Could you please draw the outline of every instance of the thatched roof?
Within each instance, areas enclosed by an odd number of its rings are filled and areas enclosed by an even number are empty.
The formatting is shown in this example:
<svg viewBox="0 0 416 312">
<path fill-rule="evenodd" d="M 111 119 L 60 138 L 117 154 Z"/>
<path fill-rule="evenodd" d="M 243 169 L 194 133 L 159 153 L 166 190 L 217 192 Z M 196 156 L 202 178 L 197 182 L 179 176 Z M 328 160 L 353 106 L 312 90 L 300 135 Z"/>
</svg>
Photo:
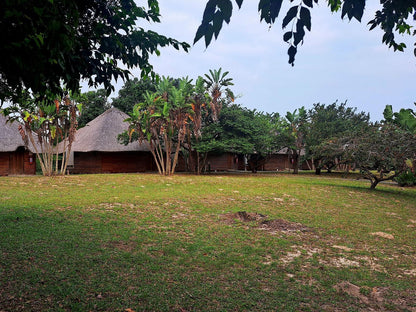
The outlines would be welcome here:
<svg viewBox="0 0 416 312">
<path fill-rule="evenodd" d="M 283 148 L 276 152 L 275 154 L 280 154 L 285 155 L 292 154 L 292 152 L 289 148 L 285 147 L 286 148 Z M 302 156 L 306 155 L 305 154 L 305 150 L 306 149 L 302 148 L 300 154 Z"/>
<path fill-rule="evenodd" d="M 90 122 L 84 127 L 77 130 L 74 141 L 72 145 L 71 151 L 76 152 L 91 152 L 93 151 L 108 152 L 139 151 L 150 151 L 145 144 L 139 144 L 137 141 L 130 143 L 126 146 L 118 142 L 117 136 L 128 129 L 128 123 L 123 121 L 130 116 L 115 108 L 111 108 Z"/>
<path fill-rule="evenodd" d="M 9 119 L 0 112 L 0 152 L 12 152 L 16 151 L 20 147 L 24 147 L 25 145 L 24 141 L 19 131 L 19 122 L 16 121 L 12 122 L 7 122 Z M 31 152 L 35 152 L 31 144 L 30 143 L 28 147 Z"/>
</svg>

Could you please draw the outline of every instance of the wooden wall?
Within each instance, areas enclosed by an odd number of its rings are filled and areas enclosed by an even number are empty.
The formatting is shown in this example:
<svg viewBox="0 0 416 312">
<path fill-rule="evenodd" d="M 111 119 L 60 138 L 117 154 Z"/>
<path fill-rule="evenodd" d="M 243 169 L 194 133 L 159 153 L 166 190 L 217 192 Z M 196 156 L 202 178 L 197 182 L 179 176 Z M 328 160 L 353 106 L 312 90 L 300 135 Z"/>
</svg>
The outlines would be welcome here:
<svg viewBox="0 0 416 312">
<path fill-rule="evenodd" d="M 10 153 L 8 152 L 1 152 L 0 155 L 0 176 L 7 176 L 9 173 L 9 161 Z"/>
<path fill-rule="evenodd" d="M 237 157 L 232 153 L 225 153 L 223 154 L 209 154 L 206 161 L 206 170 L 209 171 L 217 171 L 238 170 L 239 168 L 239 162 Z"/>
<path fill-rule="evenodd" d="M 151 152 L 86 152 L 88 153 L 74 152 L 74 164 L 73 168 L 68 168 L 69 173 L 77 174 L 92 173 L 127 173 L 151 171 L 156 170 Z"/>
<path fill-rule="evenodd" d="M 284 154 L 272 154 L 274 155 L 270 155 L 264 165 L 262 170 L 267 171 L 282 171 L 287 170 L 292 168 L 292 165 L 290 159 L 290 155 Z"/>
<path fill-rule="evenodd" d="M 0 152 L 0 176 L 15 175 L 32 175 L 36 174 L 36 155 L 35 155 L 28 151 L 25 151 L 23 147 L 22 147 L 13 152 Z"/>
</svg>

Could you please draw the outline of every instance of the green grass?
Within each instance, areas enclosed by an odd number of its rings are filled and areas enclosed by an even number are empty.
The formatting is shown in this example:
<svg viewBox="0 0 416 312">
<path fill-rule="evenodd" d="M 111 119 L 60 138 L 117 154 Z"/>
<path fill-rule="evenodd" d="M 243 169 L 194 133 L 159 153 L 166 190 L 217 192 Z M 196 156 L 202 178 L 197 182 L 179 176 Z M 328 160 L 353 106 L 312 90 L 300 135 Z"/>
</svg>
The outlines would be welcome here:
<svg viewBox="0 0 416 312">
<path fill-rule="evenodd" d="M 415 311 L 416 305 L 416 188 L 400 188 L 391 184 L 380 184 L 376 190 L 370 190 L 367 182 L 326 175 L 318 177 L 309 174 L 297 176 L 281 173 L 264 175 L 215 175 L 203 176 L 179 175 L 167 178 L 151 174 L 105 175 L 84 175 L 48 178 L 42 177 L 0 177 L 0 311 L 152 311 L 369 311 Z M 307 227 L 309 231 L 283 231 L 260 228 L 258 222 L 226 219 L 223 214 L 244 211 L 266 215 L 268 220 L 281 219 Z M 351 288 L 339 287 L 346 281 Z M 388 238 L 382 237 L 383 233 L 393 235 Z M 360 292 L 352 292 L 356 285 Z"/>
</svg>

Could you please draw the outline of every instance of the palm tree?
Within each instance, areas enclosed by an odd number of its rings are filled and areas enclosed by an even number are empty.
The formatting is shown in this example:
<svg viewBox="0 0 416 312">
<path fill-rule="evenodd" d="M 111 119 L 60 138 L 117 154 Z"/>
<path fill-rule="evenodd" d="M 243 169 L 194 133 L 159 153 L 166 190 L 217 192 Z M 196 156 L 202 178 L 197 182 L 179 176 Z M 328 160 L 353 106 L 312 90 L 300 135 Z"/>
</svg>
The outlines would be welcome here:
<svg viewBox="0 0 416 312">
<path fill-rule="evenodd" d="M 205 74 L 206 79 L 204 80 L 206 87 L 210 94 L 212 99 L 210 104 L 212 111 L 212 117 L 214 121 L 217 121 L 224 101 L 221 97 L 222 93 L 222 88 L 229 86 L 234 85 L 232 82 L 233 78 L 229 78 L 225 77 L 230 73 L 227 71 L 223 73 L 220 67 L 219 70 L 209 70 L 210 74 L 211 75 Z M 225 89 L 227 98 L 233 101 L 234 97 L 232 91 L 228 88 Z"/>
</svg>

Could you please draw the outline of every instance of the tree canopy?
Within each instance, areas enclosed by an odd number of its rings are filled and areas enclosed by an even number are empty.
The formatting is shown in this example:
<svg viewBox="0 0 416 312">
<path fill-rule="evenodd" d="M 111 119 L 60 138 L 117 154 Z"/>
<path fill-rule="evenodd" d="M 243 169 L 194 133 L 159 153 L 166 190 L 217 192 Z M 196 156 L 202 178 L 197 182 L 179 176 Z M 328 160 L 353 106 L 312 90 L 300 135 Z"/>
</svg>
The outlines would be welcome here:
<svg viewBox="0 0 416 312">
<path fill-rule="evenodd" d="M 375 16 L 368 24 L 371 30 L 375 28 L 380 28 L 383 32 L 382 42 L 396 50 L 403 51 L 407 46 L 402 42 L 398 42 L 395 36 L 397 34 L 403 34 L 415 36 L 416 32 L 414 28 L 416 19 L 416 2 L 413 0 L 401 0 L 399 1 L 380 1 L 382 7 L 375 12 Z M 293 67 L 298 48 L 303 42 L 307 31 L 311 31 L 312 27 L 312 17 L 311 10 L 314 5 L 318 4 L 318 0 L 303 0 L 298 3 L 291 6 L 286 13 L 282 21 L 282 28 L 287 30 L 283 36 L 283 41 L 288 44 L 289 62 Z M 230 23 L 233 10 L 233 0 L 208 0 L 203 15 L 202 21 L 196 33 L 194 40 L 194 44 L 204 37 L 207 48 L 214 37 L 217 39 L 224 23 Z M 341 18 L 355 19 L 361 22 L 366 3 L 366 0 L 326 0 L 327 5 L 332 12 L 336 12 L 341 11 Z M 260 16 L 260 21 L 264 21 L 271 26 L 275 23 L 280 13 L 284 0 L 259 0 L 258 9 Z M 244 0 L 234 0 L 240 9 Z M 416 57 L 416 46 L 414 52 Z"/>
<path fill-rule="evenodd" d="M 144 102 L 146 93 L 147 91 L 151 93 L 156 92 L 156 82 L 150 79 L 141 79 L 135 78 L 125 82 L 124 86 L 119 90 L 117 97 L 112 99 L 112 105 L 115 107 L 128 114 L 133 110 L 134 105 L 141 102 Z"/>
<path fill-rule="evenodd" d="M 381 124 L 383 125 L 374 124 L 358 136 L 346 138 L 339 143 L 344 146 L 345 156 L 352 162 L 356 164 L 364 178 L 371 181 L 371 188 L 374 189 L 380 181 L 392 180 L 408 170 L 407 160 L 414 160 L 416 153 L 416 136 L 392 124 Z"/>
<path fill-rule="evenodd" d="M 87 123 L 91 121 L 111 107 L 108 102 L 106 93 L 104 89 L 100 89 L 96 91 L 89 91 L 76 96 L 76 101 L 82 104 L 82 113 L 78 119 L 78 128 L 84 127 Z"/>
<path fill-rule="evenodd" d="M 0 101 L 19 98 L 21 90 L 29 90 L 41 96 L 47 93 L 59 94 L 64 84 L 70 91 L 78 91 L 81 80 L 86 79 L 89 85 L 96 87 L 102 84 L 108 94 L 114 89 L 111 83 L 112 79 L 129 79 L 129 68 L 140 67 L 144 76 L 153 70 L 148 58 L 152 54 L 159 54 L 159 47 L 167 46 L 187 50 L 189 45 L 138 26 L 150 22 L 159 23 L 159 13 L 158 0 L 147 0 L 147 8 L 138 6 L 134 0 L 112 1 L 82 0 L 52 0 L 46 1 L 24 0 L 2 0 L 0 4 L 0 81 Z"/>
<path fill-rule="evenodd" d="M 359 134 L 367 128 L 370 118 L 368 113 L 362 112 L 358 113 L 356 108 L 347 107 L 346 102 L 339 104 L 336 102 L 328 105 L 317 103 L 313 105 L 313 108 L 308 111 L 308 129 L 306 139 L 306 147 L 307 157 L 312 158 L 314 162 L 316 173 L 319 174 L 321 170 L 325 165 L 329 171 L 336 164 L 336 160 L 340 161 L 340 157 L 343 152 L 342 148 L 337 148 L 337 144 L 333 144 L 336 139 L 351 135 L 351 133 Z"/>
</svg>

